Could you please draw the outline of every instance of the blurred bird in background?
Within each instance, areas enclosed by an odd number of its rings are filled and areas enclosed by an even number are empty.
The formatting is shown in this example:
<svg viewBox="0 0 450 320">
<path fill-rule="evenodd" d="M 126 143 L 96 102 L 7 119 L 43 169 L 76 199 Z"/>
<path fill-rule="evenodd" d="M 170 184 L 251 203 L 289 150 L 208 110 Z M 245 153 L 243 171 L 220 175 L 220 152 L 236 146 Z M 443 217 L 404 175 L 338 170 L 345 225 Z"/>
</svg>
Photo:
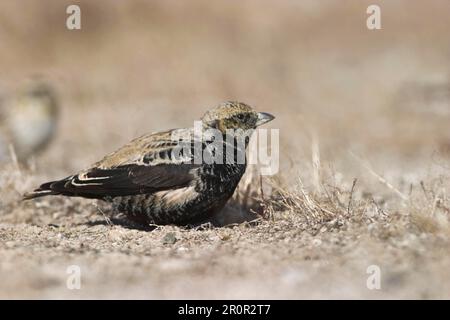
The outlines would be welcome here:
<svg viewBox="0 0 450 320">
<path fill-rule="evenodd" d="M 49 84 L 39 81 L 35 81 L 27 86 L 18 94 L 3 101 L 0 106 L 0 163 L 11 159 L 15 155 L 20 162 L 25 162 L 33 155 L 41 151 L 47 146 L 55 132 L 57 122 L 58 110 L 58 105 L 56 96 L 54 91 Z"/>
</svg>

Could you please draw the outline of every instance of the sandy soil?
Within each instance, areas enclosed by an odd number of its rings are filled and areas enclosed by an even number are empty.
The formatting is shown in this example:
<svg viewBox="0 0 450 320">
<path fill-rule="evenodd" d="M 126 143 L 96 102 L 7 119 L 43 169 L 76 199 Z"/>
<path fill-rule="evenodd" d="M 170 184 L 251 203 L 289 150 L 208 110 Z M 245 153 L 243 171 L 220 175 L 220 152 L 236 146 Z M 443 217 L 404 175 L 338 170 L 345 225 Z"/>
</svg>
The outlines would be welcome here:
<svg viewBox="0 0 450 320">
<path fill-rule="evenodd" d="M 68 206 L 67 216 L 53 213 L 58 218 L 36 217 L 25 223 L 15 223 L 4 221 L 0 224 L 2 264 L 1 298 L 192 298 L 196 299 L 221 298 L 274 298 L 278 299 L 311 298 L 448 298 L 449 278 L 448 237 L 428 234 L 405 222 L 403 217 L 381 222 L 349 222 L 345 220 L 328 222 L 312 235 L 294 218 L 276 217 L 274 221 L 264 221 L 228 227 L 191 230 L 170 226 L 160 227 L 150 232 L 132 229 L 119 225 L 110 225 L 92 207 L 86 206 L 86 211 L 94 214 L 79 213 L 70 217 L 71 211 L 79 210 Z M 369 290 L 366 284 L 368 278 L 367 269 L 371 265 L 378 265 L 381 271 L 381 289 Z M 82 287 L 73 290 L 67 289 L 68 269 L 73 265 L 80 266 Z"/>
<path fill-rule="evenodd" d="M 450 298 L 450 137 L 449 10 L 447 1 L 408 1 L 408 11 L 404 10 L 406 1 L 381 1 L 383 30 L 370 31 L 365 27 L 366 9 L 371 1 L 277 2 L 247 0 L 234 4 L 227 1 L 178 3 L 162 1 L 99 2 L 81 1 L 84 22 L 81 32 L 68 31 L 63 24 L 65 1 L 24 1 L 0 4 L 0 88 L 5 97 L 13 95 L 30 75 L 41 74 L 58 90 L 61 108 L 57 134 L 47 148 L 21 164 L 8 161 L 0 166 L 0 298 L 151 298 L 273 298 L 375 298 Z M 150 231 L 136 229 L 111 214 L 107 206 L 89 200 L 52 198 L 21 203 L 21 194 L 47 180 L 64 177 L 95 162 L 124 143 L 145 132 L 188 126 L 211 106 L 228 99 L 242 100 L 278 117 L 268 128 L 280 129 L 280 171 L 275 177 L 263 178 L 264 199 L 260 191 L 258 174 L 247 176 L 226 213 L 217 214 L 213 224 L 189 228 L 162 226 Z M 380 289 L 370 289 L 366 283 L 377 266 L 380 272 Z M 73 274 L 73 266 L 79 267 L 81 289 L 69 289 Z M 248 214 L 262 203 L 266 207 L 262 216 Z M 251 197 L 241 196 L 250 190 Z"/>
</svg>

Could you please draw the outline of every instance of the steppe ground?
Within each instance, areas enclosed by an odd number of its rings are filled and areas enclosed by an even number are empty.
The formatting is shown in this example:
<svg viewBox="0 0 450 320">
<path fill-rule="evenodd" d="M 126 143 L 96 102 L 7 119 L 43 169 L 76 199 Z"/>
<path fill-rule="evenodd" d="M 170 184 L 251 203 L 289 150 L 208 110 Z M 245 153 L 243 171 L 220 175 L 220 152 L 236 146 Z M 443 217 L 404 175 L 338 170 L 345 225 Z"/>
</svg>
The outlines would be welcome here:
<svg viewBox="0 0 450 320">
<path fill-rule="evenodd" d="M 450 298 L 450 37 L 450 3 L 446 1 L 377 1 L 381 8 L 382 30 L 369 31 L 366 27 L 366 8 L 372 1 L 113 1 L 76 1 L 82 9 L 82 30 L 69 32 L 65 27 L 65 7 L 74 1 L 25 1 L 0 3 L 0 88 L 3 96 L 15 92 L 28 77 L 40 74 L 58 90 L 61 108 L 57 134 L 50 146 L 25 164 L 5 162 L 0 169 L 0 298 L 71 298 L 288 298 Z M 280 130 L 280 172 L 274 177 L 262 177 L 262 191 L 259 176 L 252 168 L 226 212 L 215 217 L 215 227 L 208 225 L 189 229 L 172 226 L 161 226 L 152 231 L 133 229 L 111 215 L 107 206 L 83 199 L 48 198 L 38 201 L 20 202 L 21 194 L 49 179 L 60 178 L 84 168 L 132 138 L 149 131 L 188 126 L 213 104 L 230 99 L 247 102 L 278 117 L 267 127 Z M 74 265 L 81 267 L 81 289 L 67 289 L 68 267 Z M 370 290 L 367 286 L 368 272 L 380 267 L 381 289 Z M 241 217 L 251 220 L 248 210 L 258 211 L 253 221 L 237 223 Z"/>
</svg>

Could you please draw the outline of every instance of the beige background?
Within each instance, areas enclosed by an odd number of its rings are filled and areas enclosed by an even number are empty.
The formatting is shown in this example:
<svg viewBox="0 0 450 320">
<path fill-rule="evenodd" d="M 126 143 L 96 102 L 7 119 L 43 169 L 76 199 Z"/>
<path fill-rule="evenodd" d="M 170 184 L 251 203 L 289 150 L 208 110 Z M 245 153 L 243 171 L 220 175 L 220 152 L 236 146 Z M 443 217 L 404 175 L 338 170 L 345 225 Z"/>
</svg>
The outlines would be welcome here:
<svg viewBox="0 0 450 320">
<path fill-rule="evenodd" d="M 31 77 L 38 75 L 52 84 L 59 94 L 61 110 L 57 134 L 49 148 L 31 160 L 33 169 L 17 171 L 12 163 L 2 164 L 0 171 L 0 297 L 5 298 L 333 298 L 449 298 L 449 261 L 450 51 L 450 3 L 446 1 L 377 1 L 382 11 L 382 30 L 371 31 L 366 28 L 366 8 L 373 1 L 94 1 L 3 1 L 0 5 L 0 92 L 5 96 L 13 94 Z M 271 195 L 273 220 L 263 220 L 260 224 L 202 230 L 162 227 L 152 232 L 128 229 L 119 225 L 109 226 L 90 200 L 51 198 L 38 202 L 20 203 L 20 194 L 47 179 L 60 178 L 85 167 L 140 133 L 190 125 L 213 105 L 228 99 L 243 101 L 278 117 L 267 127 L 280 129 L 280 185 L 286 193 L 284 200 L 275 192 Z M 65 28 L 65 6 L 76 2 L 82 9 L 82 30 L 70 31 Z M 66 268 L 73 263 L 82 266 L 82 290 L 66 290 Z M 373 263 L 382 268 L 382 290 L 371 291 L 366 288 L 366 268 Z M 312 148 L 320 151 L 320 165 L 314 170 Z M 354 177 L 358 179 L 352 197 L 354 204 L 346 210 Z M 178 240 L 172 244 L 163 239 L 172 231 Z M 307 197 L 297 188 L 301 177 Z M 331 201 L 325 190 L 340 194 Z M 398 192 L 410 198 L 403 202 Z"/>
</svg>

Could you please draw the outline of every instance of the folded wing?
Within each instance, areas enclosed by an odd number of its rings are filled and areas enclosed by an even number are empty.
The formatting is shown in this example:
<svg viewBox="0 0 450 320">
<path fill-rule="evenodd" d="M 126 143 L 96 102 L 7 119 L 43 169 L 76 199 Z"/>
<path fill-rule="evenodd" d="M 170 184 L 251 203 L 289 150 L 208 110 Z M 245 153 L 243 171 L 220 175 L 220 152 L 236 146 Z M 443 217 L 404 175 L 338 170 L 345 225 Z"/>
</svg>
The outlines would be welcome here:
<svg viewBox="0 0 450 320">
<path fill-rule="evenodd" d="M 63 179 L 42 184 L 38 189 L 24 195 L 24 200 L 49 195 L 60 195 L 102 199 L 108 197 L 113 197 L 155 192 L 164 190 L 182 188 L 188 186 L 195 178 L 195 172 L 199 165 L 193 164 L 191 155 L 183 159 L 173 159 L 171 151 L 180 143 L 172 138 L 172 131 L 166 132 L 153 134 L 140 137 L 98 162 L 91 168 Z"/>
<path fill-rule="evenodd" d="M 127 165 L 109 169 L 100 169 L 94 168 L 80 174 L 74 175 L 61 180 L 48 182 L 42 185 L 37 189 L 30 193 L 25 195 L 25 199 L 29 199 L 47 195 L 55 195 L 76 196 L 101 199 L 108 197 L 112 197 L 150 193 L 164 190 L 182 188 L 188 186 L 195 178 L 195 171 L 199 165 L 191 164 L 161 164 L 156 166 L 134 165 Z"/>
</svg>

